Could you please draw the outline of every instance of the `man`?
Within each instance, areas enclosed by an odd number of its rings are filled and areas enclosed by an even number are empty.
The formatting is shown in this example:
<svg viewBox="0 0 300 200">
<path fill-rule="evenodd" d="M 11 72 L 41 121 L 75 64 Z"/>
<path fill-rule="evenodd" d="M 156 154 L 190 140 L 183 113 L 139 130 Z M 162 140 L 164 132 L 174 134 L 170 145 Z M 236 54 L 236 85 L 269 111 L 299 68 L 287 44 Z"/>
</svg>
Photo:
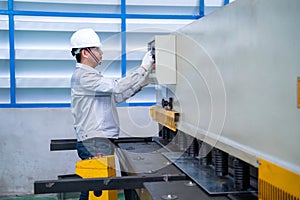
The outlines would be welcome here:
<svg viewBox="0 0 300 200">
<path fill-rule="evenodd" d="M 149 69 L 152 67 L 153 61 L 151 53 L 147 52 L 143 59 L 141 66 L 129 75 L 121 79 L 117 80 L 106 78 L 100 72 L 95 69 L 101 63 L 103 53 L 101 49 L 101 43 L 97 34 L 91 29 L 82 29 L 75 32 L 71 37 L 70 41 L 72 50 L 71 51 L 72 55 L 77 59 L 76 68 L 73 73 L 71 81 L 71 93 L 72 97 L 71 104 L 72 112 L 74 120 L 74 127 L 77 138 L 77 150 L 78 154 L 81 159 L 88 159 L 95 156 L 100 153 L 102 155 L 110 155 L 114 153 L 114 149 L 113 145 L 110 141 L 110 139 L 118 138 L 119 134 L 119 121 L 116 108 L 116 104 L 121 102 L 129 98 L 135 94 L 148 84 Z M 79 199 L 88 199 L 88 192 L 83 192 Z"/>
</svg>

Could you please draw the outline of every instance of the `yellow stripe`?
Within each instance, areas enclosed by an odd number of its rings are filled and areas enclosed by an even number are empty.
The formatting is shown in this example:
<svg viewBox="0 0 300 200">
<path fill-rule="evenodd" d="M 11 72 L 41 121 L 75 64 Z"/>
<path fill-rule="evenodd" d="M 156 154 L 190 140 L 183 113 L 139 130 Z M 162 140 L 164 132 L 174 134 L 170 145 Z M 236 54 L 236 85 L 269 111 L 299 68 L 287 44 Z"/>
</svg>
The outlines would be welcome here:
<svg viewBox="0 0 300 200">
<path fill-rule="evenodd" d="M 260 165 L 259 166 L 259 199 L 266 200 L 272 199 L 273 200 L 280 200 L 291 199 L 300 200 L 300 175 L 290 171 L 284 168 L 265 160 L 260 158 L 259 161 Z"/>
</svg>

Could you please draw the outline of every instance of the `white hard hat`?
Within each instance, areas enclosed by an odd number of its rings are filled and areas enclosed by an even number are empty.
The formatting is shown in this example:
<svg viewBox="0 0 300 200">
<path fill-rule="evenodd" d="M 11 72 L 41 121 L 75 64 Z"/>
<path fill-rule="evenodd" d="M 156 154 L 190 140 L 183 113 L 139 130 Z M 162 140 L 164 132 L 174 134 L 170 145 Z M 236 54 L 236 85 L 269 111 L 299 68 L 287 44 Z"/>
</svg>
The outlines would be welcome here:
<svg viewBox="0 0 300 200">
<path fill-rule="evenodd" d="M 93 47 L 97 47 L 101 48 L 101 44 L 100 40 L 98 36 L 93 29 L 89 28 L 84 28 L 86 29 L 81 29 L 75 32 L 70 38 L 71 48 L 78 48 Z"/>
</svg>

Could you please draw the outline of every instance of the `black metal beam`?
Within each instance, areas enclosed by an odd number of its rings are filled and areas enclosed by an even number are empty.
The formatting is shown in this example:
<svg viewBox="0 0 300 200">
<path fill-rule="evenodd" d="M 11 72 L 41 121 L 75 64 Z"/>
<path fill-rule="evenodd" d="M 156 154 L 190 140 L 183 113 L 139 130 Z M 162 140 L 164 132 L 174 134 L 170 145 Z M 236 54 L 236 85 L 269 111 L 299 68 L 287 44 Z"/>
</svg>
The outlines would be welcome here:
<svg viewBox="0 0 300 200">
<path fill-rule="evenodd" d="M 69 150 L 75 150 L 76 148 L 77 140 L 75 139 L 53 139 L 52 141 L 51 139 L 50 147 L 50 151 L 54 151 Z"/>
<path fill-rule="evenodd" d="M 154 175 L 140 176 L 111 177 L 107 178 L 87 178 L 81 179 L 75 178 L 55 180 L 51 180 L 35 181 L 34 184 L 34 194 L 58 193 L 63 192 L 79 192 L 83 191 L 106 190 L 130 189 L 143 188 L 143 182 L 152 182 L 163 181 L 167 178 L 165 177 L 168 176 L 168 181 L 181 180 L 185 180 L 186 176 L 183 174 L 169 174 L 167 175 L 155 176 Z"/>
<path fill-rule="evenodd" d="M 133 143 L 138 142 L 136 143 L 141 142 L 152 142 L 153 140 L 153 138 L 151 137 L 142 137 L 144 138 L 138 137 L 125 137 L 123 138 L 113 139 L 113 141 L 115 144 L 122 143 Z"/>
<path fill-rule="evenodd" d="M 71 150 L 76 150 L 77 139 L 52 139 L 50 145 L 50 151 L 54 151 Z M 112 140 L 115 144 L 122 143 L 142 142 L 150 142 L 152 141 L 152 137 L 141 138 L 135 137 L 132 137 L 128 138 L 124 138 L 112 139 Z"/>
</svg>

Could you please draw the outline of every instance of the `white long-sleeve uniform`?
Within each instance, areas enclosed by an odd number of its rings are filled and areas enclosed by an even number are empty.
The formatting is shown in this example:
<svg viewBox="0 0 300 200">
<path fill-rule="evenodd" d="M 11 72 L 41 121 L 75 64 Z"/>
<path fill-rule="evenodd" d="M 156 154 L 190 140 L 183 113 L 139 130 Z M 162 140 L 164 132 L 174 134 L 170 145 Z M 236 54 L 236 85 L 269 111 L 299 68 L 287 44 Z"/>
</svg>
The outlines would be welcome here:
<svg viewBox="0 0 300 200">
<path fill-rule="evenodd" d="M 71 94 L 72 98 L 71 102 L 71 106 L 74 122 L 74 126 L 78 142 L 94 137 L 117 138 L 119 135 L 119 121 L 116 108 L 116 104 L 126 100 L 140 90 L 145 84 L 147 77 L 147 73 L 144 69 L 140 68 L 134 71 L 129 75 L 121 79 L 117 80 L 109 78 L 105 78 L 100 72 L 93 68 L 83 64 L 77 63 L 71 79 Z"/>
</svg>

